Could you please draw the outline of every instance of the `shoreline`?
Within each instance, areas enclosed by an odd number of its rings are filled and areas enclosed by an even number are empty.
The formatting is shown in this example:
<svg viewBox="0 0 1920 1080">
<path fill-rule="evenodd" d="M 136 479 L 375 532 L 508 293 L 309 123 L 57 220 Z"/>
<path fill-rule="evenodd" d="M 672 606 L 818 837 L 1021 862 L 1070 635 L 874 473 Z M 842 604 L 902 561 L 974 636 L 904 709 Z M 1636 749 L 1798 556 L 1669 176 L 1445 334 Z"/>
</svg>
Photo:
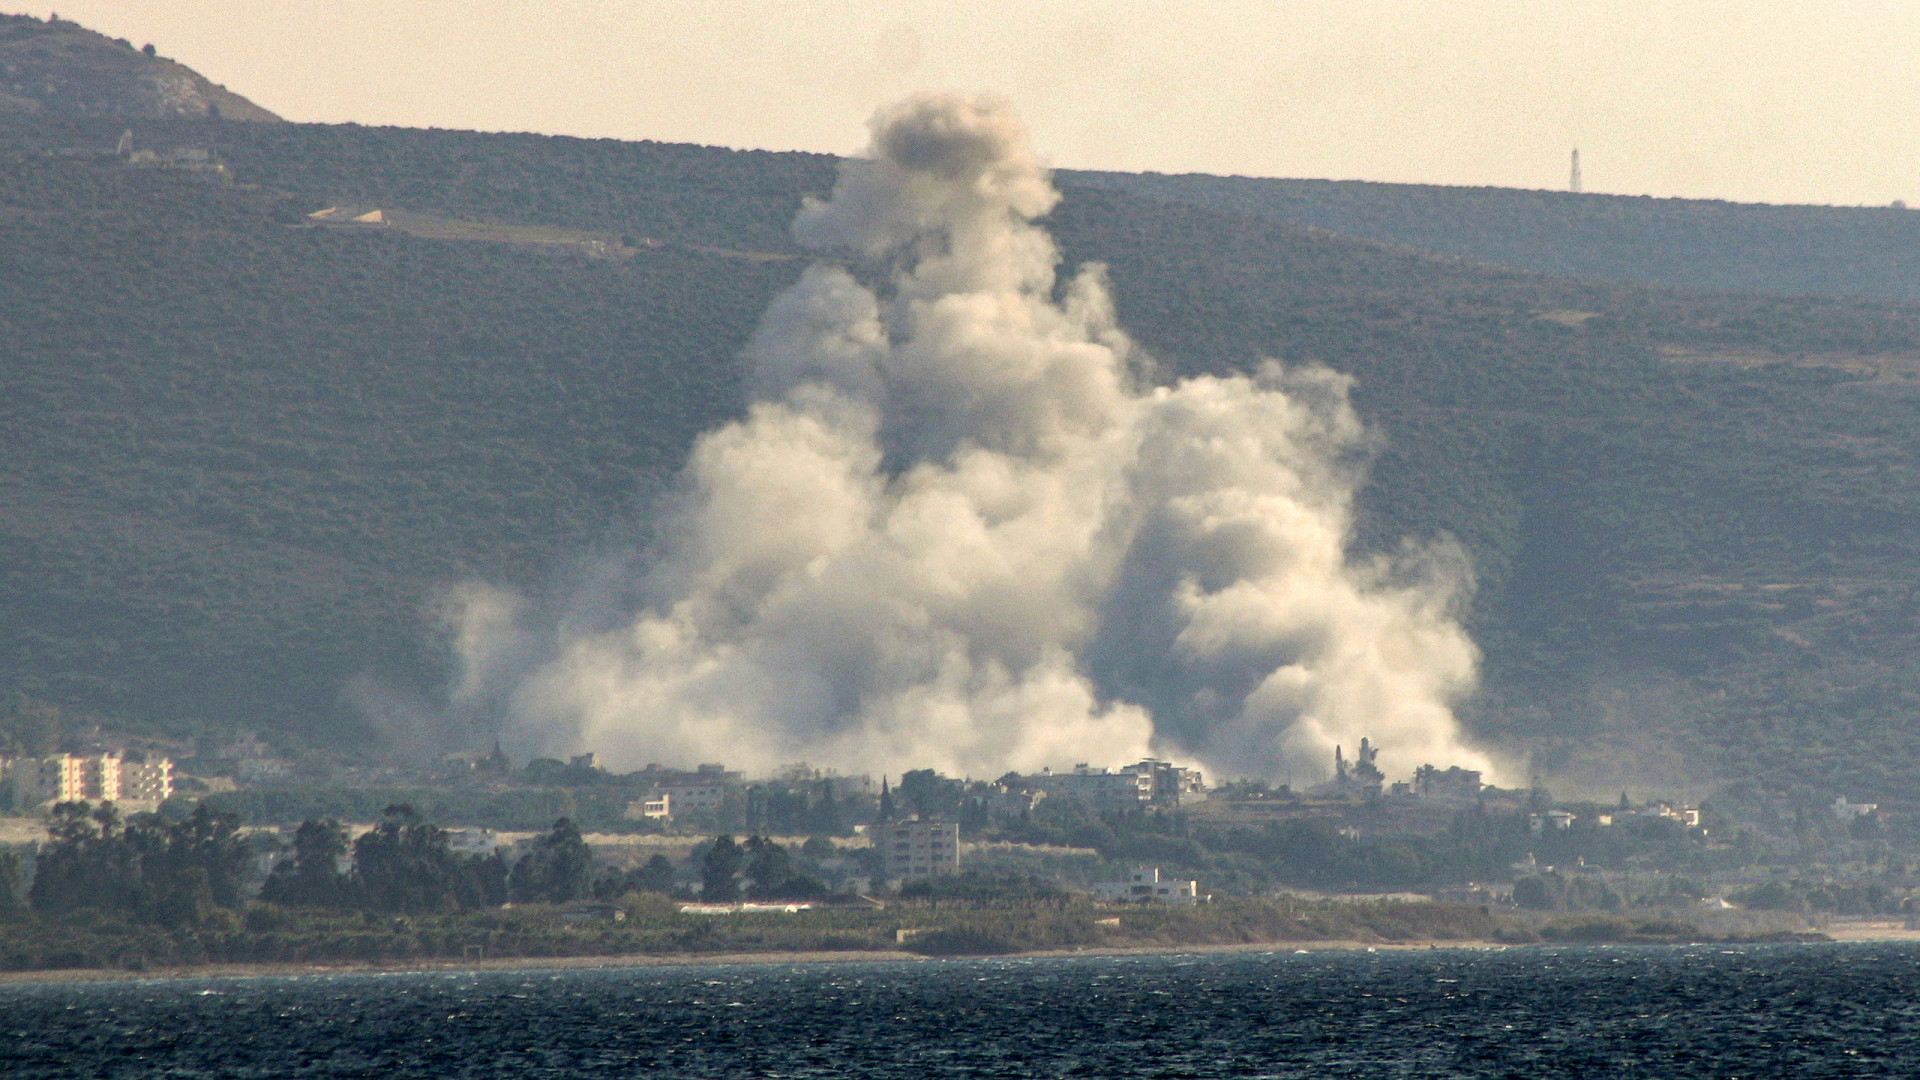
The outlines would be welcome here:
<svg viewBox="0 0 1920 1080">
<path fill-rule="evenodd" d="M 1508 943 L 1482 939 L 1383 941 L 1331 940 L 1117 946 L 1032 951 L 980 956 L 930 956 L 897 950 L 787 951 L 715 953 L 635 954 L 558 957 L 449 958 L 333 964 L 311 963 L 256 963 L 214 964 L 134 970 L 94 968 L 54 969 L 0 972 L 0 988 L 22 985 L 216 979 L 281 978 L 423 973 L 475 973 L 505 971 L 550 971 L 849 963 L 934 963 L 952 960 L 1069 958 L 1074 957 L 1218 955 L 1266 953 L 1478 951 L 1569 947 L 1568 943 Z M 1842 924 L 1821 929 L 1828 941 L 1801 943 L 1920 942 L 1920 931 L 1908 931 L 1896 924 Z"/>
<path fill-rule="evenodd" d="M 957 960 L 1261 953 L 1470 950 L 1500 950 L 1519 946 L 1478 939 L 1472 940 L 1403 942 L 1305 941 L 1090 947 L 1081 949 L 1041 950 L 974 956 L 932 956 L 896 950 L 796 951 L 716 953 L 636 954 L 560 957 L 509 957 L 490 959 L 433 958 L 410 961 L 375 961 L 341 964 L 297 963 L 248 963 L 161 967 L 138 970 L 95 968 L 52 969 L 0 972 L 0 986 L 57 983 L 151 981 L 183 979 L 278 978 L 413 973 L 615 969 L 839 963 L 932 963 Z"/>
</svg>

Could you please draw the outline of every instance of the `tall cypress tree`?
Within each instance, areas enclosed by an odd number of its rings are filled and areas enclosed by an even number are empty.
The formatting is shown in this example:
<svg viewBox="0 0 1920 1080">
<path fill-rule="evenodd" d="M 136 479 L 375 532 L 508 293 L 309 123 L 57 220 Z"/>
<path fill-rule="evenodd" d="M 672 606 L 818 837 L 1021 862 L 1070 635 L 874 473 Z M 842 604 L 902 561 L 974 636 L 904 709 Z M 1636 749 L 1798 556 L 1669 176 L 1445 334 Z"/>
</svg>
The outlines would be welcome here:
<svg viewBox="0 0 1920 1080">
<path fill-rule="evenodd" d="M 704 902 L 729 903 L 738 898 L 738 884 L 736 874 L 743 859 L 743 851 L 730 835 L 722 835 L 715 838 L 702 859 L 701 866 L 702 887 L 701 898 Z"/>
</svg>

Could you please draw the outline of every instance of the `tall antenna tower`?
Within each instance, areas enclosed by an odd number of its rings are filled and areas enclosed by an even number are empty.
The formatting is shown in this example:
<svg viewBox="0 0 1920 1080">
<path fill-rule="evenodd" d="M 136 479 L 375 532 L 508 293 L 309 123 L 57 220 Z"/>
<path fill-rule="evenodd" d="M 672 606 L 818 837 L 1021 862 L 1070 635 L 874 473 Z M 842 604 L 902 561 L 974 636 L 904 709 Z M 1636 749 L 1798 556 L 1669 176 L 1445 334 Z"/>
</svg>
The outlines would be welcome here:
<svg viewBox="0 0 1920 1080">
<path fill-rule="evenodd" d="M 1579 149 L 1575 148 L 1572 152 L 1571 159 L 1571 167 L 1569 189 L 1572 193 L 1580 193 L 1582 189 L 1582 180 Z"/>
</svg>

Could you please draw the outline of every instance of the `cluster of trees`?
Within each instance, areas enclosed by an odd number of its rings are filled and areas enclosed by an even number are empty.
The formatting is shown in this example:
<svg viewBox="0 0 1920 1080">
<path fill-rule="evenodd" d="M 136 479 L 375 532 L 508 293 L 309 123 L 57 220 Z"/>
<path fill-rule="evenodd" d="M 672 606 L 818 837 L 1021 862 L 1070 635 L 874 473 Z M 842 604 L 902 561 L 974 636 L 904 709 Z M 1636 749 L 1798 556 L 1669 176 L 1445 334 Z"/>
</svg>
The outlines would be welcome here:
<svg viewBox="0 0 1920 1080">
<path fill-rule="evenodd" d="M 1514 881 L 1512 896 L 1514 903 L 1520 908 L 1538 911 L 1558 911 L 1617 910 L 1623 902 L 1619 894 L 1604 883 L 1583 875 L 1565 875 L 1555 870 L 1541 874 L 1524 877 Z"/>
<path fill-rule="evenodd" d="M 1802 881 L 1768 881 L 1734 892 L 1729 898 L 1749 909 L 1774 911 L 1812 911 L 1844 915 L 1893 914 L 1914 915 L 1919 908 L 1910 893 L 1889 888 L 1885 882 L 1871 881 L 1845 883 Z"/>
<path fill-rule="evenodd" d="M 203 808 L 175 823 L 147 814 L 125 823 L 111 804 L 95 808 L 82 801 L 56 804 L 49 820 L 50 840 L 40 851 L 28 900 L 35 912 L 58 915 L 86 909 L 102 910 L 169 927 L 184 928 L 207 924 L 216 910 L 240 907 L 251 864 L 251 853 L 238 834 L 238 818 Z"/>
<path fill-rule="evenodd" d="M 739 900 L 803 900 L 824 898 L 832 892 L 824 883 L 801 867 L 784 845 L 754 834 L 741 844 L 728 835 L 721 835 L 694 853 L 701 879 L 700 900 L 711 903 L 727 903 Z M 834 845 L 820 836 L 806 841 L 800 853 L 809 860 L 832 856 Z"/>
<path fill-rule="evenodd" d="M 482 855 L 453 852 L 447 833 L 405 805 L 390 807 L 379 825 L 349 844 L 345 830 L 336 820 L 308 820 L 296 831 L 290 855 L 280 860 L 259 894 L 263 901 L 290 907 L 348 908 L 410 914 L 442 912 L 512 903 L 560 903 L 588 899 L 614 900 L 633 892 L 689 895 L 676 887 L 677 867 L 658 853 L 641 865 L 625 871 L 597 871 L 590 849 L 573 821 L 559 819 L 510 865 L 499 852 Z M 712 901 L 821 899 L 831 892 L 807 866 L 837 853 L 831 841 L 818 837 L 803 845 L 798 859 L 785 846 L 755 834 L 741 842 L 724 834 L 695 849 L 693 858 L 702 886 L 700 898 Z"/>
<path fill-rule="evenodd" d="M 846 835 L 854 823 L 865 818 L 864 807 L 836 795 L 832 781 L 822 780 L 751 785 L 746 791 L 741 823 L 746 830 L 789 835 Z"/>
<path fill-rule="evenodd" d="M 279 861 L 260 889 L 259 900 L 286 906 L 416 914 L 495 906 L 509 901 L 565 903 L 626 886 L 650 884 L 660 875 L 598 883 L 590 850 L 572 822 L 561 818 L 512 867 L 499 855 L 466 855 L 451 850 L 448 834 L 403 804 L 389 807 L 381 823 L 349 844 L 347 831 L 335 820 L 309 820 L 297 829 L 290 854 Z M 256 879 L 253 870 L 257 849 L 240 837 L 238 816 L 201 806 L 179 821 L 145 813 L 124 824 L 114 806 L 58 803 L 49 823 L 50 839 L 39 854 L 27 899 L 34 913 L 58 916 L 90 908 L 176 929 L 205 925 L 217 910 L 242 908 Z M 20 868 L 17 858 L 0 865 L 0 902 L 14 894 Z"/>
<path fill-rule="evenodd" d="M 1476 805 L 1459 810 L 1442 830 L 1429 835 L 1405 835 L 1364 826 L 1359 836 L 1349 835 L 1333 820 L 1302 818 L 1254 824 L 1225 824 L 1181 811 L 1097 810 L 1074 799 L 1047 799 L 1030 812 L 976 832 L 979 839 L 1092 849 L 1107 863 L 1158 865 L 1206 877 L 1213 887 L 1249 893 L 1278 885 L 1345 891 L 1432 889 L 1466 882 L 1506 880 L 1513 864 L 1533 855 L 1544 865 L 1588 864 L 1614 870 L 1634 865 L 1674 872 L 1702 872 L 1741 866 L 1753 853 L 1743 846 L 1709 849 L 1699 836 L 1669 820 L 1628 818 L 1607 829 L 1582 827 L 1536 835 L 1529 829 L 1529 810 L 1546 808 L 1543 795 L 1527 807 L 1497 813 Z"/>
<path fill-rule="evenodd" d="M 498 851 L 488 856 L 453 852 L 447 832 L 423 819 L 410 805 L 389 806 L 378 825 L 351 843 L 351 870 L 343 869 L 349 849 L 346 829 L 333 819 L 304 822 L 295 833 L 291 855 L 279 862 L 262 887 L 261 900 L 286 906 L 361 909 L 399 913 L 430 913 L 515 902 L 569 902 L 593 895 L 594 865 L 591 852 L 573 821 L 560 818 L 511 868 Z"/>
</svg>

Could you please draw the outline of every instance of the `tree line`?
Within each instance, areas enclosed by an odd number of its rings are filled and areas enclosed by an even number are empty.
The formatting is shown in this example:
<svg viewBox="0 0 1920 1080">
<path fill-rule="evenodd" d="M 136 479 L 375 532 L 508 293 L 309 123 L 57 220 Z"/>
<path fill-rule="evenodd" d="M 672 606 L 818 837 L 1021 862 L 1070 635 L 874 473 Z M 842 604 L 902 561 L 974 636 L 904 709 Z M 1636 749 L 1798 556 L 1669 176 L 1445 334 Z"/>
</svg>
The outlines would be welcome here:
<svg viewBox="0 0 1920 1080">
<path fill-rule="evenodd" d="M 514 861 L 497 850 L 487 855 L 457 852 L 448 831 L 426 820 L 409 804 L 387 806 L 378 825 L 354 839 L 336 818 L 309 819 L 299 826 L 288 849 L 262 881 L 257 900 L 284 907 L 422 915 L 518 904 L 616 900 L 631 893 L 695 895 L 689 886 L 676 886 L 677 866 L 662 854 L 625 871 L 597 868 L 590 848 L 573 820 L 561 817 Z M 37 915 L 64 915 L 91 909 L 174 929 L 207 926 L 217 909 L 240 910 L 249 900 L 258 850 L 240 831 L 239 816 L 203 805 L 179 821 L 144 813 L 124 822 L 114 806 L 71 802 L 55 805 L 26 902 Z M 723 834 L 694 849 L 701 898 L 712 902 L 821 899 L 832 893 L 812 867 L 838 850 L 822 837 L 794 850 L 756 834 L 741 841 Z M 22 865 L 13 857 L 0 864 L 0 909 L 17 897 Z"/>
</svg>

